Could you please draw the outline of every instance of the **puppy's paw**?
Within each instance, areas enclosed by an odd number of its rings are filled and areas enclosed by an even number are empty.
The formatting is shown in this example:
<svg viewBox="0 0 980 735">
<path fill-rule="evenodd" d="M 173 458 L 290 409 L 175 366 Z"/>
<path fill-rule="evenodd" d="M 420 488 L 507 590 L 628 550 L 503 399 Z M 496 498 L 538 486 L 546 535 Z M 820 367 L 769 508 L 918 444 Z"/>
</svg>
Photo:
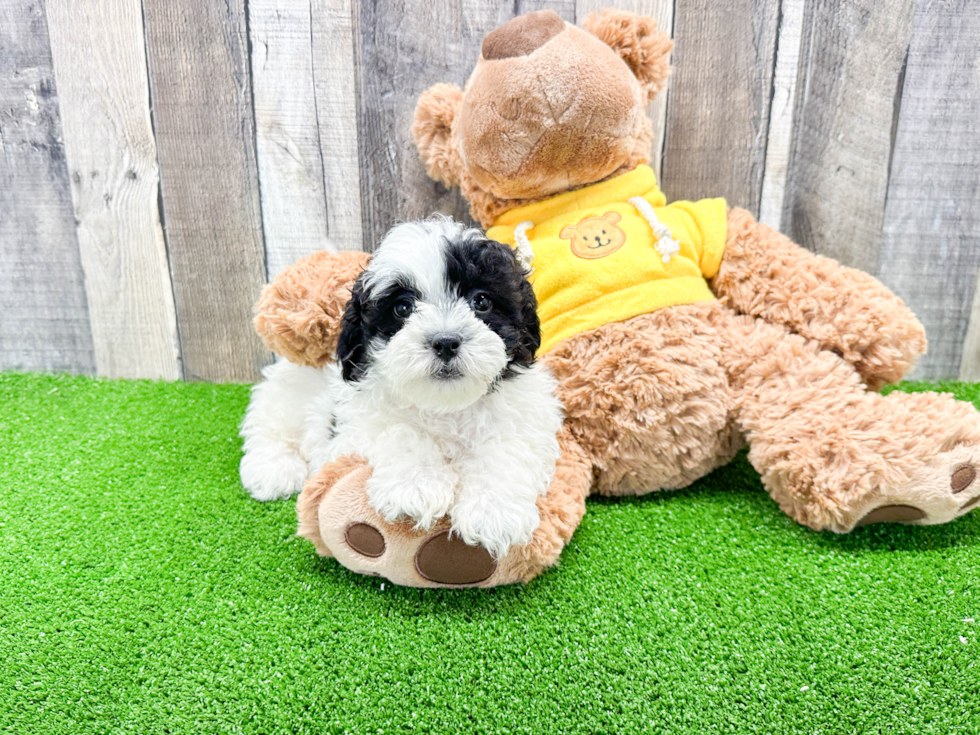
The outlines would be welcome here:
<svg viewBox="0 0 980 735">
<path fill-rule="evenodd" d="M 527 501 L 513 500 L 504 503 L 500 497 L 487 492 L 471 492 L 452 508 L 450 515 L 452 521 L 451 530 L 467 544 L 483 546 L 496 559 L 503 557 L 511 546 L 519 546 L 529 543 L 540 522 L 539 510 L 534 500 Z"/>
<path fill-rule="evenodd" d="M 243 485 L 253 498 L 260 501 L 268 501 L 287 498 L 301 491 L 308 475 L 308 466 L 305 460 L 298 454 L 285 449 L 278 451 L 268 450 L 246 452 L 240 463 L 240 476 Z"/>
<path fill-rule="evenodd" d="M 368 481 L 366 489 L 369 503 L 387 522 L 392 523 L 408 518 L 414 521 L 416 529 L 428 530 L 440 519 L 446 516 L 456 497 L 457 478 L 448 468 L 435 466 L 414 467 L 410 473 L 387 472 L 377 469 Z"/>
</svg>

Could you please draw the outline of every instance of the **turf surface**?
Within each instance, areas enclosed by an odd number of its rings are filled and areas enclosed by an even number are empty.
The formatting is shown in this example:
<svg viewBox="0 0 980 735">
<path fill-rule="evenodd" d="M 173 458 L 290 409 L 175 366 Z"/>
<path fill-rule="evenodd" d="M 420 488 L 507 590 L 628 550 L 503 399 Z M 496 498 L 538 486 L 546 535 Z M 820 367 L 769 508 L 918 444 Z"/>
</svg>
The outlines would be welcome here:
<svg viewBox="0 0 980 735">
<path fill-rule="evenodd" d="M 434 591 L 403 589 L 352 574 L 314 554 L 311 544 L 294 536 L 294 501 L 261 504 L 248 500 L 237 479 L 240 444 L 235 431 L 248 399 L 245 386 L 110 381 L 29 375 L 0 375 L 0 732 L 9 733 L 562 733 L 980 733 L 980 511 L 942 528 L 868 527 L 845 537 L 809 532 L 782 516 L 743 457 L 686 491 L 635 500 L 593 501 L 560 566 L 524 588 Z M 948 384 L 962 398 L 977 401 L 980 386 Z"/>
</svg>

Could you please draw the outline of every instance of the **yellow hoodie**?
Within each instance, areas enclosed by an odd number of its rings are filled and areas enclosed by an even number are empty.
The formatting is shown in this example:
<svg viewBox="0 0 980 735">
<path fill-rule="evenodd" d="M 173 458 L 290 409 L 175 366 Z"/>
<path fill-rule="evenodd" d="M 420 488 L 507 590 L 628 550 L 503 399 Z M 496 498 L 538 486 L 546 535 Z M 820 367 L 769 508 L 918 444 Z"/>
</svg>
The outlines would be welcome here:
<svg viewBox="0 0 980 735">
<path fill-rule="evenodd" d="M 517 248 L 520 256 L 530 260 L 528 246 L 533 253 L 531 281 L 538 301 L 542 336 L 540 355 L 564 339 L 610 322 L 618 322 L 668 306 L 715 300 L 706 280 L 718 273 L 726 238 L 726 200 L 708 199 L 695 202 L 679 201 L 667 206 L 665 196 L 657 186 L 653 170 L 645 165 L 615 178 L 503 213 L 486 233 L 489 238 Z"/>
</svg>

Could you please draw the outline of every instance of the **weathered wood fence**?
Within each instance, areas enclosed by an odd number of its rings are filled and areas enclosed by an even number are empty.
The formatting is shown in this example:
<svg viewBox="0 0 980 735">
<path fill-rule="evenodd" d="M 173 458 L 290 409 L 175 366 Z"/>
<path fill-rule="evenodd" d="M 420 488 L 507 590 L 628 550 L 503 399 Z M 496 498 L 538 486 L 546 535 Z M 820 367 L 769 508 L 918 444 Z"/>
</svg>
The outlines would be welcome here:
<svg viewBox="0 0 980 735">
<path fill-rule="evenodd" d="M 297 257 L 327 247 L 369 249 L 393 222 L 438 211 L 468 217 L 462 198 L 426 179 L 408 130 L 416 96 L 436 81 L 463 83 L 477 58 L 482 35 L 515 15 L 548 6 L 575 23 L 607 3 L 585 0 L 0 0 L 0 369 L 69 371 L 114 376 L 251 381 L 272 358 L 251 330 L 250 309 L 263 283 Z M 875 273 L 914 308 L 928 328 L 931 348 L 916 374 L 980 379 L 980 6 L 970 0 L 609 0 L 609 4 L 655 16 L 676 40 L 672 86 L 650 108 L 661 129 L 653 157 L 669 198 L 725 196 L 812 249 Z"/>
</svg>

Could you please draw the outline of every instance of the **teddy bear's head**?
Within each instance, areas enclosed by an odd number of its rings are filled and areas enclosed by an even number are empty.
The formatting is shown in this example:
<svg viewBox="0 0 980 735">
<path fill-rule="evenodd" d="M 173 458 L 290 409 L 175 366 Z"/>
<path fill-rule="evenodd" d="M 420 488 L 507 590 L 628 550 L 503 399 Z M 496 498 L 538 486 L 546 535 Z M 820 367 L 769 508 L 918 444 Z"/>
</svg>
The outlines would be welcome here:
<svg viewBox="0 0 980 735">
<path fill-rule="evenodd" d="M 517 17 L 485 36 L 481 56 L 463 91 L 450 84 L 435 85 L 419 98 L 412 133 L 430 176 L 448 186 L 459 185 L 472 207 L 474 216 L 486 226 L 507 209 L 599 181 L 648 161 L 653 128 L 644 108 L 664 85 L 671 70 L 667 61 L 673 42 L 656 28 L 655 20 L 625 12 L 607 10 L 586 19 L 586 31 L 564 22 L 554 11 L 546 10 Z"/>
</svg>

